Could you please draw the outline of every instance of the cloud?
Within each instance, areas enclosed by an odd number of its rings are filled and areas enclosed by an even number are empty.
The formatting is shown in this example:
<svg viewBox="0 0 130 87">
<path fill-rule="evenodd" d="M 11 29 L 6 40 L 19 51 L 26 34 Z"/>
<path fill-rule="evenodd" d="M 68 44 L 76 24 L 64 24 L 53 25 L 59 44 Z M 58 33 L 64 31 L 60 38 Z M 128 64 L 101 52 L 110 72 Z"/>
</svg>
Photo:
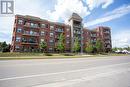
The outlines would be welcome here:
<svg viewBox="0 0 130 87">
<path fill-rule="evenodd" d="M 45 15 L 46 11 L 41 8 L 43 7 L 44 9 L 43 5 L 44 6 L 43 2 L 42 4 L 40 0 L 15 0 L 15 7 L 14 11 L 15 9 L 15 14 L 27 15 L 38 16 L 36 17 L 46 18 L 46 13 Z M 0 27 L 1 25 L 0 32 L 1 35 L 0 36 L 0 41 L 7 41 L 7 43 L 10 43 L 11 42 L 11 38 L 8 36 L 12 36 L 13 27 L 14 21 L 14 16 L 10 16 L 8 17 L 0 17 Z"/>
<path fill-rule="evenodd" d="M 89 9 L 92 10 L 95 8 L 100 7 L 98 6 L 102 6 L 102 8 L 106 8 L 115 1 L 113 0 L 86 0 L 87 6 L 88 4 Z M 85 0 L 84 0 L 84 1 L 85 1 Z"/>
<path fill-rule="evenodd" d="M 10 33 L 5 32 L 7 33 L 0 32 L 0 43 L 1 41 L 4 42 L 2 41 L 10 42 L 11 38 L 11 37 Z M 3 40 L 3 38 L 4 38 L 4 39 Z"/>
<path fill-rule="evenodd" d="M 97 24 L 102 23 L 116 19 L 121 17 L 129 13 L 130 13 L 130 5 L 126 5 L 128 6 L 124 5 L 120 7 L 115 9 L 114 10 L 103 15 L 102 17 L 92 21 L 90 21 L 86 23 L 85 22 L 85 26 L 92 26 Z"/>
<path fill-rule="evenodd" d="M 67 21 L 70 16 L 71 16 L 73 12 L 78 13 L 82 18 L 88 15 L 89 14 L 91 13 L 89 12 L 87 7 L 82 4 L 84 3 L 80 0 L 57 0 L 57 5 L 56 3 L 55 7 L 53 11 L 49 10 L 48 12 L 48 16 L 49 15 L 51 20 L 58 21 L 60 19 L 64 21 Z"/>
<path fill-rule="evenodd" d="M 121 47 L 130 46 L 130 30 L 128 31 L 120 31 L 117 33 L 112 35 L 112 43 L 113 47 Z"/>
</svg>

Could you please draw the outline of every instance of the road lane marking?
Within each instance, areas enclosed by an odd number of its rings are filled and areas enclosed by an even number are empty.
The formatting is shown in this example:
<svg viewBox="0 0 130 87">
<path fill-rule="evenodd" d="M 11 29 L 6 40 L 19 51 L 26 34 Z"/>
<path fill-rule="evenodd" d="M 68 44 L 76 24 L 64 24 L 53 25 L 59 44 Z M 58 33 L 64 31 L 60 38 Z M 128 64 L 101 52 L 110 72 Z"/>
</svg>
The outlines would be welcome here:
<svg viewBox="0 0 130 87">
<path fill-rule="evenodd" d="M 60 74 L 71 73 L 75 72 L 84 71 L 91 70 L 101 68 L 107 68 L 117 66 L 124 65 L 128 65 L 126 64 L 130 65 L 130 62 L 126 63 L 115 64 L 109 65 L 96 67 L 85 69 L 81 69 L 68 71 L 60 72 L 53 73 L 41 74 L 32 75 L 24 76 L 13 77 L 5 78 L 1 78 L 0 81 L 1 81 L 13 80 L 18 79 L 30 78 L 37 77 L 45 76 L 54 75 Z"/>
<path fill-rule="evenodd" d="M 62 87 L 71 85 L 71 86 L 75 84 L 78 84 L 82 82 L 89 81 L 99 78 L 107 77 L 112 75 L 116 75 L 122 73 L 129 72 L 130 70 L 130 68 L 127 69 L 117 70 L 109 72 L 104 73 L 96 74 L 94 76 L 90 76 L 82 77 L 77 79 L 67 80 L 65 81 L 61 81 L 53 83 L 41 85 L 33 86 L 31 87 Z"/>
<path fill-rule="evenodd" d="M 2 65 L 0 67 L 11 67 L 11 66 L 31 66 L 31 65 L 64 64 L 64 63 L 82 63 L 82 62 L 91 62 L 92 61 L 93 62 L 93 61 L 98 61 L 98 60 L 100 61 L 100 59 L 104 61 L 104 60 L 109 60 L 110 61 L 110 60 L 113 60 L 112 58 L 109 59 L 107 57 L 99 58 L 99 59 L 86 59 L 86 60 L 76 60 L 76 61 L 64 61 L 63 63 L 61 60 L 60 62 L 52 62 L 52 61 L 48 62 L 48 63 L 45 63 L 45 61 L 39 63 L 35 62 L 34 64 L 31 63 L 30 65 L 30 62 L 25 62 L 25 64 L 21 64 L 21 63 L 19 64 L 19 63 L 16 63 L 16 64 L 12 63 L 13 65 Z M 114 58 L 114 60 L 117 60 L 117 58 Z M 2 61 L 2 62 L 6 62 L 6 61 Z M 123 58 L 122 59 L 123 59 Z M 0 61 L 1 62 L 1 61 Z"/>
</svg>

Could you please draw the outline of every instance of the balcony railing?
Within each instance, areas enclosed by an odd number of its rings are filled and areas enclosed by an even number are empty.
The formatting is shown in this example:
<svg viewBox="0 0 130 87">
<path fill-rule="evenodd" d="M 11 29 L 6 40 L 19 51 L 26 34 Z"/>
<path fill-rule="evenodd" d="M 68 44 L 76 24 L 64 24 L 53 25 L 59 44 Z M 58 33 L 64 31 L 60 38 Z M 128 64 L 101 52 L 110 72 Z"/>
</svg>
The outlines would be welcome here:
<svg viewBox="0 0 130 87">
<path fill-rule="evenodd" d="M 81 28 L 81 25 L 75 25 L 74 23 L 74 27 Z"/>
<path fill-rule="evenodd" d="M 109 45 L 107 45 L 106 48 L 111 48 L 111 46 Z"/>
<path fill-rule="evenodd" d="M 105 43 L 110 43 L 110 41 L 105 41 Z"/>
<path fill-rule="evenodd" d="M 27 43 L 23 42 L 20 44 L 26 44 L 24 45 L 29 44 L 38 45 L 38 43 Z"/>
<path fill-rule="evenodd" d="M 33 44 L 38 45 L 38 42 L 36 41 L 32 41 L 22 40 L 22 44 Z"/>
<path fill-rule="evenodd" d="M 39 36 L 39 33 L 35 32 L 32 33 L 28 32 L 24 31 L 26 32 L 23 32 L 23 35 L 35 36 Z"/>
<path fill-rule="evenodd" d="M 96 34 L 91 34 L 91 37 L 96 37 Z"/>
<path fill-rule="evenodd" d="M 57 29 L 54 31 L 59 32 L 64 32 L 63 29 Z"/>
<path fill-rule="evenodd" d="M 103 32 L 109 34 L 110 32 L 109 31 L 105 31 Z"/>
<path fill-rule="evenodd" d="M 74 34 L 81 34 L 81 32 L 79 31 L 74 31 Z"/>
<path fill-rule="evenodd" d="M 110 36 L 106 36 L 103 38 L 107 39 L 110 39 Z"/>
</svg>

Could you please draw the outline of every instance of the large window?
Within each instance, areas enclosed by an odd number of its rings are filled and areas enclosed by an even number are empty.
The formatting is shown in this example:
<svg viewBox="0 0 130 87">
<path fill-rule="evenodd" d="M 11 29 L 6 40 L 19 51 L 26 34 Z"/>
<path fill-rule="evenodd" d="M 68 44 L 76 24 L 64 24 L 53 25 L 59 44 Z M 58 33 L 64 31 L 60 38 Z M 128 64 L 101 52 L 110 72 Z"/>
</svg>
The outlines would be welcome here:
<svg viewBox="0 0 130 87">
<path fill-rule="evenodd" d="M 16 32 L 21 33 L 22 31 L 22 29 L 21 28 L 17 28 Z"/>
<path fill-rule="evenodd" d="M 21 37 L 16 36 L 18 37 L 16 37 L 16 42 L 20 42 L 21 41 Z"/>
</svg>

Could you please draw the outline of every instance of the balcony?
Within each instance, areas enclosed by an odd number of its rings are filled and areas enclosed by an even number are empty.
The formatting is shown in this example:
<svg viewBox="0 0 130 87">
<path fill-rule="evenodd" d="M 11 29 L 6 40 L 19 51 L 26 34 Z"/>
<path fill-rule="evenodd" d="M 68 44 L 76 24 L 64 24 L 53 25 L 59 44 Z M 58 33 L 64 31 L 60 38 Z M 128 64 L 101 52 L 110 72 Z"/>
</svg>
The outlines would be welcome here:
<svg viewBox="0 0 130 87">
<path fill-rule="evenodd" d="M 37 28 L 39 28 L 38 24 L 37 24 L 26 22 L 25 24 L 24 22 L 24 27 Z"/>
<path fill-rule="evenodd" d="M 79 31 L 75 31 L 74 29 L 74 34 L 81 34 L 81 32 Z"/>
<path fill-rule="evenodd" d="M 105 36 L 104 39 L 111 39 L 110 36 Z"/>
<path fill-rule="evenodd" d="M 107 45 L 106 48 L 111 48 L 111 46 L 109 45 Z"/>
<path fill-rule="evenodd" d="M 63 29 L 57 29 L 54 31 L 62 33 L 63 31 L 64 33 Z"/>
<path fill-rule="evenodd" d="M 34 45 L 38 45 L 38 42 L 34 42 L 26 41 L 22 41 L 22 43 L 20 44 L 27 45 L 31 45 L 29 44 Z"/>
<path fill-rule="evenodd" d="M 22 43 L 20 44 L 27 44 L 38 45 L 38 44 L 37 40 L 31 39 L 22 38 Z"/>
<path fill-rule="evenodd" d="M 78 25 L 74 24 L 74 27 L 77 28 L 81 28 L 81 25 Z"/>
<path fill-rule="evenodd" d="M 110 41 L 105 41 L 106 44 L 110 44 Z"/>
<path fill-rule="evenodd" d="M 39 33 L 35 32 L 24 31 L 23 34 L 23 35 L 30 36 L 39 36 Z"/>
<path fill-rule="evenodd" d="M 109 34 L 111 32 L 109 31 L 104 31 L 104 33 Z"/>
<path fill-rule="evenodd" d="M 96 34 L 91 34 L 91 37 L 96 37 Z"/>
<path fill-rule="evenodd" d="M 57 35 L 55 35 L 55 37 L 57 40 L 59 36 Z"/>
</svg>

